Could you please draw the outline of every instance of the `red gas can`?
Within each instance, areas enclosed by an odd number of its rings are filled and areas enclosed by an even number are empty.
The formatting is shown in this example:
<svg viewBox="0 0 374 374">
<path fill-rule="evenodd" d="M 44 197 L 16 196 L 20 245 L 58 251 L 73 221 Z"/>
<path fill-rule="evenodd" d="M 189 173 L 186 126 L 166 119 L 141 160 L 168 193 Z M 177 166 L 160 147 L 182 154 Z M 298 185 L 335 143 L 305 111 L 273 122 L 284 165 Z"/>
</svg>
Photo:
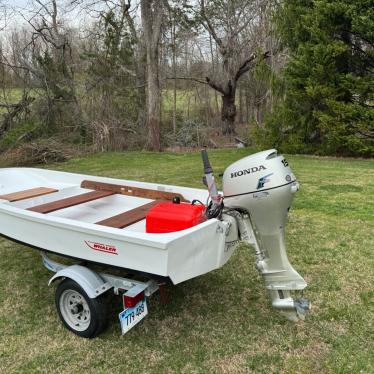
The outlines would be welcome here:
<svg viewBox="0 0 374 374">
<path fill-rule="evenodd" d="M 184 203 L 163 202 L 148 211 L 146 218 L 146 233 L 165 233 L 178 231 L 186 229 L 196 225 L 202 222 L 206 219 L 204 214 L 205 206 L 200 204 L 199 205 L 195 205 Z"/>
</svg>

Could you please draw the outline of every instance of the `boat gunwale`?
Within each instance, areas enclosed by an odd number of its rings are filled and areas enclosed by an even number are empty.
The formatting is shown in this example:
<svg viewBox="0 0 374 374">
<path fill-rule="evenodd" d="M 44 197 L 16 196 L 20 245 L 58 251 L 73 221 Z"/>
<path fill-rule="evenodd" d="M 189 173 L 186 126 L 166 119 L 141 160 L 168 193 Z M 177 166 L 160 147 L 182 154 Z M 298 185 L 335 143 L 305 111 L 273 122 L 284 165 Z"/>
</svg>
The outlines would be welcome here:
<svg viewBox="0 0 374 374">
<path fill-rule="evenodd" d="M 61 170 L 55 170 L 43 168 L 23 167 L 8 167 L 4 168 L 0 168 L 0 172 L 10 170 L 21 170 L 35 172 L 41 172 L 41 174 L 65 174 L 69 174 L 75 177 L 84 177 L 80 182 L 87 178 L 97 178 L 101 180 L 103 179 L 114 182 L 114 184 L 120 183 L 124 182 L 130 184 L 134 184 L 133 187 L 151 187 L 153 186 L 169 188 L 172 187 L 178 189 L 187 190 L 191 192 L 195 192 L 205 193 L 208 197 L 208 191 L 202 188 L 188 187 L 189 186 L 177 185 L 166 184 L 155 182 L 148 182 L 111 177 L 100 175 L 82 174 L 80 173 Z M 65 184 L 71 184 L 71 186 L 80 187 L 80 183 L 76 185 L 69 183 Z M 45 175 L 40 176 L 47 179 Z M 65 183 L 64 181 L 59 183 Z M 166 192 L 170 192 L 167 189 Z M 0 199 L 0 202 L 4 201 Z M 164 190 L 157 190 L 160 191 L 164 191 Z M 52 181 L 55 183 L 57 181 Z"/>
</svg>

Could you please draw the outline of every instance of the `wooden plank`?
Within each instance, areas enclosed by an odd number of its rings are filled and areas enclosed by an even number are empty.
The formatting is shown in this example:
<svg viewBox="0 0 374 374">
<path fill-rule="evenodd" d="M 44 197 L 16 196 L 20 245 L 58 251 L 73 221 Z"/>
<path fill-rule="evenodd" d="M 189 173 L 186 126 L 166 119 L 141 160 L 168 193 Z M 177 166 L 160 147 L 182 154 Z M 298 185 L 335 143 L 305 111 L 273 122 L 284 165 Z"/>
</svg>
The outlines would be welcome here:
<svg viewBox="0 0 374 374">
<path fill-rule="evenodd" d="M 147 212 L 153 207 L 160 203 L 162 201 L 153 201 L 153 202 L 140 206 L 136 208 L 98 222 L 95 224 L 116 228 L 123 228 L 133 224 L 141 220 L 145 219 Z"/>
<path fill-rule="evenodd" d="M 93 181 L 85 180 L 81 183 L 81 187 L 94 190 L 107 191 L 111 191 L 120 194 L 151 199 L 156 200 L 171 200 L 175 197 L 179 197 L 182 202 L 188 202 L 181 194 L 177 193 L 148 189 L 136 187 L 121 185 L 112 184 Z"/>
<path fill-rule="evenodd" d="M 115 194 L 114 192 L 108 191 L 93 191 L 90 192 L 74 196 L 62 199 L 48 203 L 35 206 L 27 209 L 34 212 L 45 213 L 49 213 L 58 210 L 81 204 L 98 199 Z"/>
<path fill-rule="evenodd" d="M 59 191 L 57 189 L 42 187 L 37 187 L 39 188 L 34 188 L 20 191 L 3 195 L 0 195 L 0 199 L 8 200 L 10 202 L 14 202 L 30 198 L 41 196 Z"/>
</svg>

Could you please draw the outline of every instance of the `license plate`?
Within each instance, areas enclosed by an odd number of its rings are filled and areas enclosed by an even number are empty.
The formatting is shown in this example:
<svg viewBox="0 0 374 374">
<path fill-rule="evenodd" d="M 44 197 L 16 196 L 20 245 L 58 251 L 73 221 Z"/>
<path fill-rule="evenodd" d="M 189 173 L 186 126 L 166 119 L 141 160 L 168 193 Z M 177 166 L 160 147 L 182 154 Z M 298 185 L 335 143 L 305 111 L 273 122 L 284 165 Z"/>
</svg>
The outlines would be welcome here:
<svg viewBox="0 0 374 374">
<path fill-rule="evenodd" d="M 148 313 L 146 300 L 144 299 L 136 303 L 135 307 L 124 309 L 119 315 L 119 319 L 121 324 L 122 334 L 122 335 L 126 333 L 127 332 L 145 317 Z"/>
</svg>

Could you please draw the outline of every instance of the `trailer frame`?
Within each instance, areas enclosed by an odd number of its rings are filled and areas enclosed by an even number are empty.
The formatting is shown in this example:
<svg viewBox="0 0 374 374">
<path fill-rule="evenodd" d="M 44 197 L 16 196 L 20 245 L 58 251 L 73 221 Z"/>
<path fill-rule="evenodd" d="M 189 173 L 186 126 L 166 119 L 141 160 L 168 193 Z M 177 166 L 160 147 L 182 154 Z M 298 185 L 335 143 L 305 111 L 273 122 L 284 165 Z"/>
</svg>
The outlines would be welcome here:
<svg viewBox="0 0 374 374">
<path fill-rule="evenodd" d="M 57 288 L 56 293 L 56 307 L 60 318 L 67 328 L 76 334 L 83 337 L 92 338 L 100 334 L 106 326 L 106 323 L 101 323 L 100 328 L 92 329 L 88 334 L 79 330 L 81 326 L 76 316 L 83 318 L 96 318 L 95 314 L 99 314 L 99 319 L 105 318 L 105 302 L 100 302 L 104 295 L 108 295 L 111 289 L 116 296 L 122 294 L 124 302 L 124 310 L 119 314 L 122 330 L 122 334 L 126 333 L 148 314 L 146 302 L 146 297 L 152 296 L 165 283 L 159 283 L 154 278 L 147 281 L 143 281 L 102 272 L 98 272 L 90 268 L 86 265 L 75 264 L 71 265 L 66 265 L 53 260 L 44 251 L 41 253 L 43 265 L 49 270 L 55 273 L 50 279 L 48 283 L 49 286 L 60 280 L 60 286 L 65 280 L 70 280 L 70 298 L 68 297 L 67 302 L 72 306 L 68 309 L 62 305 L 66 298 L 61 297 L 62 291 Z M 144 313 L 139 313 L 138 318 L 125 328 L 122 323 L 121 315 L 126 311 L 125 302 L 126 298 L 128 300 L 140 300 L 131 308 L 136 309 L 137 305 L 142 303 L 146 305 Z M 75 299 L 81 300 L 78 303 L 74 304 Z M 71 283 L 73 282 L 79 287 L 76 287 Z M 90 303 L 93 304 L 90 308 Z"/>
</svg>

